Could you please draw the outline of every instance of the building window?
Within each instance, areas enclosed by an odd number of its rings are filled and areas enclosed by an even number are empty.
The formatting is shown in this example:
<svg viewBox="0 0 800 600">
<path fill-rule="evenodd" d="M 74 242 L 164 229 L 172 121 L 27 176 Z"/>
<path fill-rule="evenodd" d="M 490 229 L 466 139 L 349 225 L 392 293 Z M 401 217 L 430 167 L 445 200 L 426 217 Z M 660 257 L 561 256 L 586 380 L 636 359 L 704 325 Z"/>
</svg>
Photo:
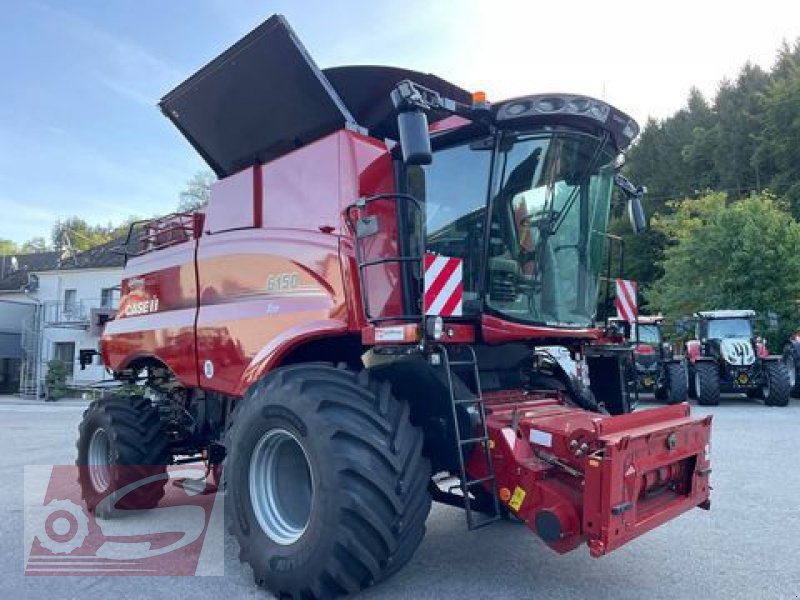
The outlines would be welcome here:
<svg viewBox="0 0 800 600">
<path fill-rule="evenodd" d="M 68 378 L 71 378 L 74 373 L 75 351 L 75 342 L 58 342 L 54 344 L 54 359 L 61 361 L 65 366 Z"/>
<path fill-rule="evenodd" d="M 101 293 L 101 307 L 106 308 L 115 308 L 117 304 L 118 300 L 117 293 L 118 290 L 114 288 L 102 288 Z"/>
<path fill-rule="evenodd" d="M 77 305 L 77 289 L 66 289 L 64 292 L 64 306 L 66 311 L 74 310 Z"/>
<path fill-rule="evenodd" d="M 78 313 L 77 289 L 66 289 L 64 292 L 64 300 L 63 311 L 65 319 L 72 319 L 77 317 Z"/>
</svg>

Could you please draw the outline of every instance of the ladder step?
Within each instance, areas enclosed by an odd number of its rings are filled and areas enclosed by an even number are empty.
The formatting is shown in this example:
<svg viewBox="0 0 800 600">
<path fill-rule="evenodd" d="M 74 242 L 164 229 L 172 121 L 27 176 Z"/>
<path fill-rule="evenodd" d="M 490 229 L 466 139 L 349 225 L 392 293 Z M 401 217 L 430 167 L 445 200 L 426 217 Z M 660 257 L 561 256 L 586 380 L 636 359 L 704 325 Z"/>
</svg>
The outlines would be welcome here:
<svg viewBox="0 0 800 600">
<path fill-rule="evenodd" d="M 488 476 L 476 479 L 469 480 L 465 482 L 466 488 L 471 486 L 489 481 L 492 481 L 496 478 L 493 474 Z"/>
<path fill-rule="evenodd" d="M 480 437 L 469 438 L 458 440 L 461 445 L 471 444 L 469 443 L 485 442 L 489 440 L 489 437 L 485 436 Z"/>
<path fill-rule="evenodd" d="M 470 398 L 468 399 L 462 399 L 454 400 L 454 403 L 458 405 L 469 404 L 478 404 L 483 402 L 482 398 Z"/>
</svg>

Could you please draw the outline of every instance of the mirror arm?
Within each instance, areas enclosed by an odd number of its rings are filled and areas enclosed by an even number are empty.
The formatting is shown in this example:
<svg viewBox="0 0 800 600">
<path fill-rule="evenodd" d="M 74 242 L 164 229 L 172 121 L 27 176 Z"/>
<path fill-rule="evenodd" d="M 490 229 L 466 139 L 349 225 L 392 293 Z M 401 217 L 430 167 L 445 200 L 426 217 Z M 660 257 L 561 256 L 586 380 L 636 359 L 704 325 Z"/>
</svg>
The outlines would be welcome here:
<svg viewBox="0 0 800 600">
<path fill-rule="evenodd" d="M 647 188 L 642 186 L 640 187 L 635 186 L 631 181 L 619 173 L 615 173 L 614 180 L 615 185 L 625 194 L 626 198 L 638 197 L 640 200 L 647 192 Z"/>
</svg>

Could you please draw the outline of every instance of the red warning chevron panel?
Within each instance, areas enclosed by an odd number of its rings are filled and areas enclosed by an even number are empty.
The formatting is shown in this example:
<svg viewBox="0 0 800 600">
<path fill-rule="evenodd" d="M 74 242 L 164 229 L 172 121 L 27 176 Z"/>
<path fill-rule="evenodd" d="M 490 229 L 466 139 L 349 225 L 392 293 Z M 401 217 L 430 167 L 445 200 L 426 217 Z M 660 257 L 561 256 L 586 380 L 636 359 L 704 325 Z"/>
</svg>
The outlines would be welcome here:
<svg viewBox="0 0 800 600">
<path fill-rule="evenodd" d="M 616 294 L 615 303 L 618 318 L 630 322 L 634 322 L 637 318 L 638 311 L 637 302 L 637 287 L 636 282 L 622 279 L 616 279 Z"/>
<path fill-rule="evenodd" d="M 424 311 L 426 315 L 443 316 L 462 316 L 463 294 L 463 263 L 462 259 L 430 254 L 426 254 L 424 258 Z"/>
</svg>

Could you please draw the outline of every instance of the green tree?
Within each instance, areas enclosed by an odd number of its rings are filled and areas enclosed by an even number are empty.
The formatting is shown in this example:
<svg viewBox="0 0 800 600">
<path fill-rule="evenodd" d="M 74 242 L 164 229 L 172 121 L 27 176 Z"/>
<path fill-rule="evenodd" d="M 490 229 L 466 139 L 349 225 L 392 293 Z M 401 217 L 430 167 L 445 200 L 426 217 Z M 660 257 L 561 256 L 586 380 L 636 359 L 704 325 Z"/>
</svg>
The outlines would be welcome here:
<svg viewBox="0 0 800 600">
<path fill-rule="evenodd" d="M 649 289 L 649 298 L 655 307 L 675 318 L 704 309 L 752 308 L 762 315 L 772 311 L 780 317 L 781 331 L 773 335 L 773 341 L 782 339 L 797 322 L 797 301 L 800 296 L 800 224 L 793 220 L 784 205 L 768 192 L 731 203 L 725 193 L 713 193 L 700 198 L 683 200 L 674 204 L 672 214 L 655 218 L 653 227 L 675 242 L 666 248 L 662 265 L 665 274 Z"/>
<path fill-rule="evenodd" d="M 18 247 L 13 241 L 5 239 L 0 239 L 0 255 L 10 255 L 18 252 Z"/>
<path fill-rule="evenodd" d="M 185 189 L 180 192 L 180 201 L 178 207 L 178 212 L 190 212 L 204 208 L 207 204 L 210 198 L 210 189 L 211 185 L 216 179 L 213 173 L 209 171 L 199 171 L 187 181 Z"/>
<path fill-rule="evenodd" d="M 800 59 L 795 66 L 784 66 L 785 76 L 778 79 L 772 84 L 762 100 L 761 133 L 758 137 L 758 146 L 750 160 L 756 168 L 768 178 L 770 188 L 789 199 L 795 217 L 800 217 L 800 138 Z"/>
<path fill-rule="evenodd" d="M 54 247 L 59 248 L 69 247 L 77 251 L 82 251 L 109 241 L 115 237 L 115 229 L 110 223 L 106 226 L 101 225 L 93 226 L 77 216 L 73 216 L 66 219 L 57 221 L 51 232 L 51 240 Z"/>
<path fill-rule="evenodd" d="M 44 237 L 34 237 L 23 243 L 19 250 L 20 252 L 25 254 L 34 253 L 47 252 L 49 248 L 46 241 Z"/>
</svg>

